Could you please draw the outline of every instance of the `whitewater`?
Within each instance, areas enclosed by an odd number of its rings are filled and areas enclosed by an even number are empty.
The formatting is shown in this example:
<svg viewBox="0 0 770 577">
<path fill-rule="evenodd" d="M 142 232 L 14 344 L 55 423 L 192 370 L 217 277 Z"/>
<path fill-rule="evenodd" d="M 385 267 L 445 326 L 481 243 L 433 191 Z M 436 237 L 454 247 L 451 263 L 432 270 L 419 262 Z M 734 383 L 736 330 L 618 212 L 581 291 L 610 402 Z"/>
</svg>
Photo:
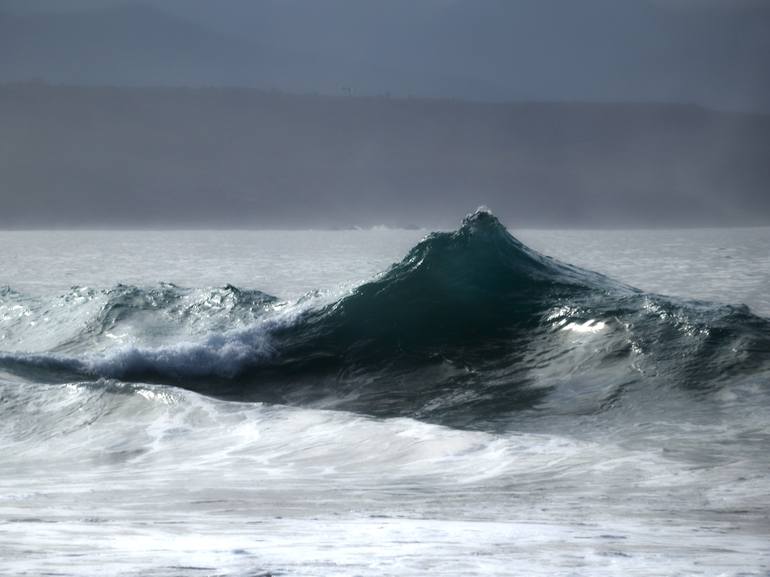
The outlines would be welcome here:
<svg viewBox="0 0 770 577">
<path fill-rule="evenodd" d="M 453 231 L 133 231 L 0 232 L 0 492 L 0 575 L 295 576 L 364 575 L 767 576 L 770 572 L 770 242 L 770 228 L 664 231 L 518 231 L 514 237 L 490 212 L 480 209 Z"/>
</svg>

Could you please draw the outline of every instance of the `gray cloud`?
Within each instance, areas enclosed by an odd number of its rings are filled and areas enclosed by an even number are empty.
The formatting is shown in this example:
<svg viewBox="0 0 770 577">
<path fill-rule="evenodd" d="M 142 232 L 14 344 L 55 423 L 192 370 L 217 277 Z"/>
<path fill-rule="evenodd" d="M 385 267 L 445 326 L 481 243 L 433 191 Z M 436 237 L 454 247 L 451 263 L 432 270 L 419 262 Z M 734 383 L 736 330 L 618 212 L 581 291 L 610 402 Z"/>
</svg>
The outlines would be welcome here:
<svg viewBox="0 0 770 577">
<path fill-rule="evenodd" d="M 241 85 L 305 92 L 408 95 L 496 100 L 568 100 L 693 102 L 718 109 L 770 110 L 770 3 L 750 0 L 464 0 L 161 0 L 134 5 L 101 1 L 58 2 L 39 0 L 32 2 L 5 1 L 6 11 L 27 14 L 23 17 L 5 15 L 0 21 L 0 80 L 44 79 L 63 83 Z"/>
</svg>

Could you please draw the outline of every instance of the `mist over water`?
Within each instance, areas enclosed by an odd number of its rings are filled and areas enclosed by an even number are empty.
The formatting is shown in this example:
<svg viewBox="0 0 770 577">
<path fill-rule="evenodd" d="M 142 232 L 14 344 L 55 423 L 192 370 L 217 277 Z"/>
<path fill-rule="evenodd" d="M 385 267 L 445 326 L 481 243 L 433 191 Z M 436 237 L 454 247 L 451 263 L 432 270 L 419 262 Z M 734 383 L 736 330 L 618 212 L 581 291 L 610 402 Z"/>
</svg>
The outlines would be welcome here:
<svg viewBox="0 0 770 577">
<path fill-rule="evenodd" d="M 0 86 L 0 146 L 3 150 L 0 189 L 5 191 L 0 227 L 13 229 L 90 228 L 348 229 L 374 226 L 452 228 L 469 207 L 486 202 L 507 223 L 520 228 L 604 229 L 766 225 L 770 224 L 770 196 L 766 195 L 770 162 L 770 115 L 714 111 L 684 103 L 476 102 L 436 99 L 296 95 L 239 88 L 77 87 L 34 84 Z"/>
<path fill-rule="evenodd" d="M 647 280 L 647 291 L 548 258 L 516 240 L 492 215 L 480 211 L 454 232 L 382 231 L 267 233 L 211 232 L 196 242 L 220 249 L 199 252 L 189 233 L 4 233 L 3 270 L 13 271 L 20 284 L 0 292 L 0 368 L 3 452 L 2 555 L 11 575 L 56 570 L 65 574 L 250 575 L 264 571 L 292 575 L 425 573 L 629 575 L 764 574 L 770 562 L 765 548 L 770 476 L 766 454 L 770 334 L 764 281 L 768 230 L 636 232 L 633 253 L 620 250 L 627 233 L 527 232 L 528 242 L 567 261 L 594 262 L 603 272 L 625 272 Z M 13 269 L 15 244 L 42 247 L 26 268 Z M 725 284 L 715 268 L 721 262 L 744 272 Z M 690 288 L 673 298 L 654 294 L 677 283 Z M 670 278 L 680 259 L 703 265 Z M 85 278 L 89 285 L 65 287 L 67 274 Z M 751 308 L 729 301 L 734 294 L 747 295 Z M 105 267 L 103 254 L 123 255 Z"/>
</svg>

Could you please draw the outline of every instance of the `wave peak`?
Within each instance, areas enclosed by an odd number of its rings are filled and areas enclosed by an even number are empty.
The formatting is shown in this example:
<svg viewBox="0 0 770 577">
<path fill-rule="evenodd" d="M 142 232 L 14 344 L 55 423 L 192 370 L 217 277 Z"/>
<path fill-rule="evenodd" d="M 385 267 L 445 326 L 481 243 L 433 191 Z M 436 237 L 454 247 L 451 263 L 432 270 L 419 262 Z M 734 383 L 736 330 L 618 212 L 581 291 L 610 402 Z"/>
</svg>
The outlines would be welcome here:
<svg viewBox="0 0 770 577">
<path fill-rule="evenodd" d="M 0 353 L 0 368 L 39 380 L 106 377 L 134 381 L 174 384 L 219 397 L 301 404 L 319 403 L 381 415 L 410 415 L 444 421 L 473 419 L 539 405 L 553 389 L 564 403 L 603 411 L 635 384 L 705 390 L 718 386 L 713 374 L 767 374 L 768 323 L 745 310 L 682 302 L 646 294 L 598 274 L 553 260 L 524 245 L 486 208 L 468 214 L 456 231 L 431 233 L 413 247 L 401 262 L 329 305 L 311 299 L 289 305 L 262 293 L 228 286 L 199 293 L 167 285 L 152 290 L 120 286 L 104 294 L 104 303 L 89 331 L 100 335 L 134 324 L 147 334 L 129 346 L 94 351 L 88 329 L 80 333 L 75 347 L 41 354 Z M 173 342 L 148 343 L 150 329 L 174 321 L 184 328 Z"/>
</svg>

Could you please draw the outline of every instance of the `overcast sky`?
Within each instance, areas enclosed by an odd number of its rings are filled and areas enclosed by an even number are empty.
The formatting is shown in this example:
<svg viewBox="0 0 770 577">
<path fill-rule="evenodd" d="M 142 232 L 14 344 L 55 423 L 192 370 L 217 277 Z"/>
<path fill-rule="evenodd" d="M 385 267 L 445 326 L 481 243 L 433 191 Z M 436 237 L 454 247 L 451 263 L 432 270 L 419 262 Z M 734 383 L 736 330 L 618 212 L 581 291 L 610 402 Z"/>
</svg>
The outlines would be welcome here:
<svg viewBox="0 0 770 577">
<path fill-rule="evenodd" d="M 301 92 L 407 95 L 492 100 L 543 100 L 691 102 L 718 109 L 770 112 L 770 3 L 766 0 L 223 0 L 146 0 L 140 4 L 105 0 L 0 0 L 0 81 L 36 79 L 75 84 L 146 84 L 241 85 Z"/>
<path fill-rule="evenodd" d="M 770 223 L 770 0 L 145 0 L 141 3 L 110 0 L 0 0 L 0 227 L 73 226 L 226 226 L 295 227 L 448 223 L 483 203 L 517 226 L 701 226 Z"/>
</svg>

